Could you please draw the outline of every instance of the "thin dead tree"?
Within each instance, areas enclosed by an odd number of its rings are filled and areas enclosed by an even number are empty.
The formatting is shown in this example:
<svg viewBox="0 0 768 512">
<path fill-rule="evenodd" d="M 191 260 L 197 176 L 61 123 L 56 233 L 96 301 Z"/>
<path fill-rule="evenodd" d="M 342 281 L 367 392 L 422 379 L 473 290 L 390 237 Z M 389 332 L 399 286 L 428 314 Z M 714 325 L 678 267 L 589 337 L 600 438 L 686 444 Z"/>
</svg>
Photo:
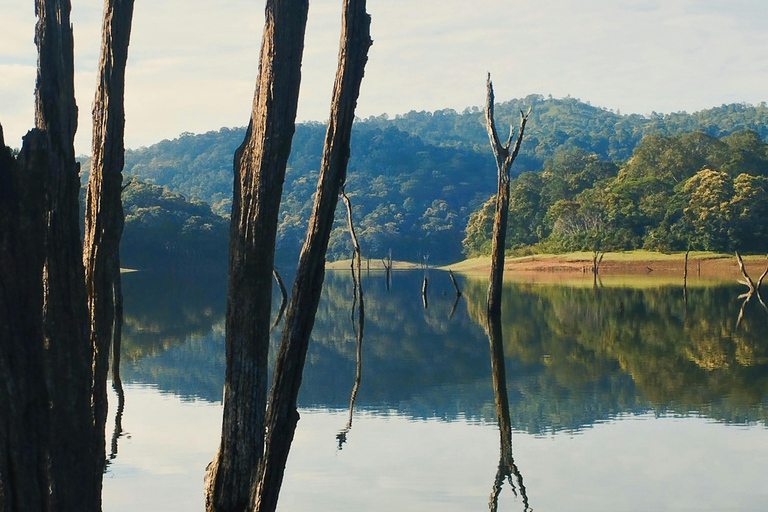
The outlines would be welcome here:
<svg viewBox="0 0 768 512">
<path fill-rule="evenodd" d="M 267 0 L 258 76 L 249 125 L 244 140 L 234 156 L 234 186 L 230 233 L 228 289 L 226 320 L 226 365 L 221 443 L 217 454 L 207 470 L 205 498 L 207 512 L 242 512 L 253 508 L 252 491 L 264 451 L 264 422 L 267 394 L 268 357 L 275 243 L 279 208 L 286 168 L 295 127 L 304 39 L 309 0 Z"/>
<path fill-rule="evenodd" d="M 123 323 L 115 318 L 122 314 L 116 311 L 121 301 L 116 294 L 121 294 L 119 246 L 124 224 L 124 215 L 121 197 L 123 183 L 125 110 L 124 105 L 125 76 L 134 4 L 134 0 L 106 0 L 104 6 L 101 47 L 97 86 L 92 110 L 93 132 L 91 169 L 87 191 L 83 256 L 90 323 L 90 335 L 93 352 L 93 396 L 95 433 L 104 432 L 107 416 L 107 382 L 110 348 L 117 333 L 116 328 Z"/>
<path fill-rule="evenodd" d="M 519 152 L 523 138 L 526 124 L 531 110 L 526 113 L 520 112 L 520 127 L 515 140 L 514 129 L 510 127 L 510 134 L 506 143 L 502 144 L 498 135 L 494 119 L 494 95 L 490 72 L 487 78 L 487 93 L 485 113 L 487 130 L 497 166 L 497 189 L 492 244 L 491 269 L 487 308 L 489 316 L 501 313 L 501 296 L 505 254 L 505 244 L 508 219 L 510 192 L 510 169 Z"/>
<path fill-rule="evenodd" d="M 342 185 L 341 195 L 346 207 L 350 234 L 353 244 L 355 257 L 357 264 L 353 269 L 353 300 L 352 313 L 353 329 L 356 339 L 356 373 L 353 388 L 351 393 L 348 420 L 346 425 L 336 436 L 338 443 L 338 449 L 341 450 L 352 427 L 354 407 L 362 378 L 362 346 L 364 334 L 365 317 L 364 310 L 364 299 L 362 283 L 361 251 L 354 227 L 352 215 L 352 204 Z M 358 303 L 357 316 L 357 322 L 355 325 L 355 307 Z"/>
<path fill-rule="evenodd" d="M 512 458 L 511 425 L 508 407 L 501 324 L 501 305 L 506 236 L 509 206 L 510 184 L 510 168 L 519 152 L 530 110 L 526 113 L 520 112 L 520 127 L 516 139 L 512 127 L 507 142 L 502 145 L 498 136 L 494 119 L 494 95 L 490 74 L 488 74 L 486 106 L 485 110 L 487 131 L 497 164 L 497 192 L 493 231 L 491 269 L 488 296 L 486 328 L 490 341 L 492 374 L 497 414 L 500 432 L 500 463 L 489 502 L 490 509 L 495 512 L 502 481 L 508 479 L 513 488 L 512 475 L 516 478 L 527 509 L 528 502 L 521 476 Z"/>
<path fill-rule="evenodd" d="M 325 256 L 341 186 L 345 183 L 354 113 L 370 45 L 370 17 L 366 11 L 366 0 L 345 0 L 343 6 L 341 39 L 336 77 L 317 190 L 306 239 L 302 249 L 276 361 L 266 420 L 267 437 L 265 441 L 265 448 L 252 498 L 254 509 L 260 512 L 273 512 L 276 508 L 286 462 L 298 420 L 297 401 L 309 339 L 313 326 L 324 278 Z"/>
<path fill-rule="evenodd" d="M 385 275 L 386 289 L 389 293 L 391 286 L 391 281 L 392 265 L 393 267 L 392 260 L 392 253 L 391 248 L 388 253 L 388 257 L 382 259 L 383 267 L 384 265 Z"/>
<path fill-rule="evenodd" d="M 284 314 L 287 303 L 288 298 L 286 289 L 283 281 L 277 269 L 273 269 L 273 275 L 281 293 L 281 302 L 278 314 L 270 329 L 271 331 L 278 325 Z"/>
<path fill-rule="evenodd" d="M 748 291 L 745 293 L 739 296 L 739 299 L 744 299 L 737 319 L 736 326 L 737 330 L 739 328 L 743 319 L 747 304 L 751 301 L 752 297 L 756 295 L 760 303 L 767 312 L 768 310 L 760 294 L 760 290 L 763 280 L 768 273 L 768 268 L 762 273 L 756 285 L 748 274 L 741 256 L 737 250 L 736 255 L 738 266 L 743 278 L 744 279 L 738 281 L 748 287 Z"/>
<path fill-rule="evenodd" d="M 688 266 L 690 247 L 685 254 L 684 262 L 683 289 L 683 294 L 686 311 L 687 313 L 687 286 Z"/>
</svg>

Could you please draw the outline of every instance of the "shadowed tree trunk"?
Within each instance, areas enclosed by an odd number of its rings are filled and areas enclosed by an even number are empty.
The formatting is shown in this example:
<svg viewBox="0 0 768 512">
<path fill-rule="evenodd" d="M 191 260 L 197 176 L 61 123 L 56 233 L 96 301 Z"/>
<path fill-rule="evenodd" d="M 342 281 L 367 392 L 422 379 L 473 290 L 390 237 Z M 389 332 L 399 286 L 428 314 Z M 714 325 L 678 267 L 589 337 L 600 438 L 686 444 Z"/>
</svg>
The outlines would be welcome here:
<svg viewBox="0 0 768 512">
<path fill-rule="evenodd" d="M 309 0 L 267 0 L 258 77 L 249 126 L 244 140 L 234 156 L 234 190 L 230 234 L 229 278 L 226 319 L 226 368 L 222 436 L 218 454 L 209 466 L 206 478 L 206 507 L 209 512 L 241 512 L 252 508 L 251 492 L 263 452 L 273 267 L 278 214 L 286 168 L 294 132 L 300 81 L 300 71 Z"/>
<path fill-rule="evenodd" d="M 35 110 L 35 128 L 26 135 L 18 162 L 14 162 L 1 139 L 0 162 L 0 238 L 2 245 L 0 260 L 0 380 L 0 510 L 100 511 L 100 493 L 103 458 L 98 460 L 98 438 L 94 430 L 91 407 L 92 357 L 79 226 L 79 166 L 75 163 L 73 142 L 77 124 L 77 109 L 74 98 L 73 41 L 68 0 L 36 0 L 38 61 Z"/>
<path fill-rule="evenodd" d="M 371 41 L 369 32 L 370 22 L 365 0 L 344 0 L 342 28 L 338 65 L 316 196 L 306 240 L 302 249 L 274 372 L 266 423 L 268 435 L 257 484 L 254 489 L 255 511 L 270 512 L 275 511 L 290 446 L 299 417 L 296 405 L 309 339 L 313 326 L 324 278 L 325 256 L 341 187 L 345 181 L 350 149 L 350 139 L 356 104 Z"/>
<path fill-rule="evenodd" d="M 521 119 L 519 131 L 513 148 L 514 130 L 510 127 L 510 134 L 506 143 L 502 145 L 497 132 L 494 119 L 494 96 L 491 78 L 488 73 L 487 82 L 487 97 L 485 112 L 487 130 L 497 166 L 497 189 L 492 244 L 491 269 L 487 309 L 489 316 L 501 314 L 501 294 L 505 254 L 505 244 L 508 219 L 510 192 L 510 169 L 519 152 L 530 110 L 526 113 L 520 112 Z"/>
<path fill-rule="evenodd" d="M 124 160 L 124 98 L 125 76 L 133 10 L 133 0 L 106 0 L 104 7 L 101 48 L 97 87 L 92 111 L 93 125 L 92 161 L 86 199 L 84 250 L 85 279 L 91 325 L 90 334 L 93 353 L 93 412 L 96 435 L 104 431 L 107 414 L 107 380 L 110 348 L 113 338 L 118 336 L 117 327 L 121 326 L 121 321 L 116 321 L 116 307 L 122 303 L 116 296 L 121 293 L 119 247 L 124 224 L 124 216 L 121 198 Z M 120 350 L 119 341 L 114 348 Z M 106 461 L 106 455 L 102 452 L 102 459 Z M 119 383 L 119 369 L 116 378 Z"/>
</svg>

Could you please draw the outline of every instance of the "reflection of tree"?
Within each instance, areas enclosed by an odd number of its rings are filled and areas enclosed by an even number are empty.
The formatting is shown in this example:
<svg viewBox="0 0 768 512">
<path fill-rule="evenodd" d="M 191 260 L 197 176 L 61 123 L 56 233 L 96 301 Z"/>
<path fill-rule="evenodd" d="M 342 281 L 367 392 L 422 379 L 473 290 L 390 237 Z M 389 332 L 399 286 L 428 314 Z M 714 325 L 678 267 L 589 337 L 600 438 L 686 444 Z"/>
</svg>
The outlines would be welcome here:
<svg viewBox="0 0 768 512">
<path fill-rule="evenodd" d="M 525 511 L 530 510 L 528 498 L 522 475 L 514 462 L 512 450 L 512 428 L 507 391 L 501 319 L 499 315 L 490 315 L 488 319 L 488 333 L 490 344 L 492 376 L 496 410 L 498 420 L 500 436 L 500 459 L 489 502 L 489 508 L 492 512 L 496 512 L 498 505 L 498 500 L 504 481 L 507 480 L 513 492 L 518 495 L 517 488 L 523 501 Z"/>
<path fill-rule="evenodd" d="M 347 436 L 352 427 L 353 415 L 355 403 L 362 377 L 362 345 L 365 322 L 364 301 L 362 285 L 362 279 L 360 259 L 358 255 L 357 260 L 357 269 L 352 268 L 353 288 L 352 323 L 356 338 L 356 372 L 355 379 L 350 399 L 349 412 L 348 420 L 346 426 L 336 436 L 338 443 L 338 448 L 342 450 L 342 445 L 346 442 Z M 357 310 L 357 323 L 355 323 L 355 308 L 358 301 L 359 303 Z"/>
<path fill-rule="evenodd" d="M 122 355 L 130 361 L 161 352 L 171 347 L 180 345 L 189 338 L 195 336 L 201 337 L 211 332 L 212 327 L 223 317 L 225 306 L 226 280 L 225 270 L 215 268 L 204 271 L 166 272 L 136 272 L 123 275 L 123 292 L 125 296 L 126 313 L 122 333 L 123 340 Z"/>
<path fill-rule="evenodd" d="M 768 324 L 756 301 L 748 304 L 740 328 L 736 329 L 732 285 L 688 288 L 689 308 L 687 319 L 683 315 L 678 287 L 621 288 L 607 286 L 594 295 L 588 286 L 546 286 L 521 283 L 506 283 L 504 294 L 505 309 L 502 319 L 507 335 L 504 341 L 506 354 L 520 363 L 543 366 L 534 390 L 523 379 L 514 381 L 521 395 L 541 394 L 545 383 L 561 411 L 578 412 L 572 407 L 582 407 L 591 414 L 605 415 L 608 404 L 614 403 L 618 410 L 672 410 L 682 413 L 693 411 L 729 421 L 767 421 L 762 405 L 768 386 Z M 468 280 L 464 288 L 470 314 L 478 323 L 485 315 L 482 307 L 484 282 Z M 611 389 L 625 375 L 630 375 L 634 385 Z M 600 389 L 600 402 L 590 404 L 586 397 Z M 566 406 L 564 401 L 570 397 L 580 402 Z"/>
<path fill-rule="evenodd" d="M 115 284 L 116 288 L 114 310 L 115 308 L 114 322 L 112 352 L 112 364 L 111 368 L 113 388 L 117 395 L 118 401 L 109 457 L 107 462 L 113 460 L 117 457 L 118 449 L 118 441 L 122 434 L 122 419 L 125 403 L 125 398 L 120 371 L 120 365 L 122 345 L 123 307 L 123 298 L 121 288 L 120 279 Z"/>
</svg>

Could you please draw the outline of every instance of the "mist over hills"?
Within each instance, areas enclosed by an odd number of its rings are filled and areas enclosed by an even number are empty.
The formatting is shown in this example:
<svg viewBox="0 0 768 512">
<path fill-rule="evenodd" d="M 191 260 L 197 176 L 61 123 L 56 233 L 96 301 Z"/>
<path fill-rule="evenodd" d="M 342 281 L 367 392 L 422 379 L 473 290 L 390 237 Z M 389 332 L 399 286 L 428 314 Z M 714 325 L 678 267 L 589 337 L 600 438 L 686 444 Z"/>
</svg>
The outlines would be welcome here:
<svg viewBox="0 0 768 512">
<path fill-rule="evenodd" d="M 431 112 L 412 112 L 390 119 L 385 115 L 357 121 L 354 128 L 346 189 L 353 203 L 355 220 L 363 252 L 372 258 L 383 257 L 390 249 L 396 259 L 414 260 L 428 254 L 432 263 L 445 263 L 461 259 L 465 227 L 470 214 L 495 192 L 496 168 L 488 143 L 482 109 L 473 107 L 460 112 L 446 110 Z M 629 159 L 643 137 L 650 134 L 671 135 L 699 130 L 718 138 L 746 128 L 755 131 L 764 142 L 768 137 L 768 105 L 730 104 L 694 113 L 627 115 L 592 106 L 573 98 L 556 99 L 535 95 L 498 104 L 496 108 L 496 123 L 502 133 L 511 125 L 517 129 L 521 110 L 533 107 L 520 153 L 512 174 L 542 170 L 558 153 L 578 147 L 602 160 L 620 163 Z M 175 140 L 165 140 L 151 146 L 126 151 L 124 175 L 167 188 L 190 199 L 208 202 L 216 215 L 227 216 L 231 206 L 233 153 L 244 137 L 245 128 L 224 128 L 198 135 L 183 133 Z M 325 130 L 324 123 L 297 124 L 285 183 L 278 230 L 278 263 L 294 265 L 304 238 L 317 180 Z M 328 260 L 349 256 L 352 248 L 346 229 L 345 214 L 340 207 L 328 249 Z"/>
</svg>

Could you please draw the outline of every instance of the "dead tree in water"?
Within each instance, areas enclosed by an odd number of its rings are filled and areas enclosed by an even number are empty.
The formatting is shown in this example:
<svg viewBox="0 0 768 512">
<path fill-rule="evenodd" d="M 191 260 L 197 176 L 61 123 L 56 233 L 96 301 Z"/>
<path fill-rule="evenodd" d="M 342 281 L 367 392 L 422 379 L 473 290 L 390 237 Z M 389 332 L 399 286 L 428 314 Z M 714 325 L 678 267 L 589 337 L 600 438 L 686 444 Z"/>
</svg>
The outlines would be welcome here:
<svg viewBox="0 0 768 512">
<path fill-rule="evenodd" d="M 121 294 L 119 246 L 124 224 L 124 216 L 121 198 L 124 160 L 124 99 L 125 77 L 134 0 L 107 0 L 104 7 L 101 49 L 97 88 L 92 110 L 93 124 L 92 159 L 86 199 L 85 232 L 83 257 L 91 327 L 90 334 L 93 353 L 93 399 L 95 432 L 103 432 L 107 414 L 107 381 L 110 347 L 122 321 L 115 318 L 122 315 L 116 310 L 121 301 L 116 295 Z"/>
<path fill-rule="evenodd" d="M 386 287 L 387 291 L 390 291 L 391 284 L 392 262 L 392 253 L 391 248 L 388 253 L 388 257 L 382 260 L 383 265 L 385 270 L 385 277 Z"/>
<path fill-rule="evenodd" d="M 361 251 L 355 231 L 352 216 L 352 204 L 342 185 L 341 193 L 347 212 L 350 235 L 353 242 L 355 258 L 357 265 L 352 268 L 353 284 L 353 292 L 352 321 L 356 339 L 356 376 L 351 394 L 348 419 L 346 426 L 336 436 L 339 450 L 341 450 L 352 427 L 353 415 L 356 398 L 362 379 L 362 346 L 365 320 L 364 309 L 364 299 L 362 283 Z M 357 319 L 357 323 L 355 326 L 355 306 L 359 303 Z"/>
<path fill-rule="evenodd" d="M 487 78 L 486 125 L 490 141 L 497 163 L 497 190 L 493 232 L 491 270 L 488 297 L 486 326 L 491 348 L 492 374 L 497 414 L 501 436 L 500 443 L 501 456 L 498 470 L 489 504 L 491 510 L 496 511 L 498 497 L 503 481 L 507 478 L 513 486 L 512 475 L 517 477 L 520 490 L 527 510 L 528 503 L 521 477 L 512 458 L 511 428 L 506 387 L 501 325 L 501 302 L 505 253 L 505 244 L 509 206 L 510 184 L 510 168 L 519 152 L 530 110 L 526 113 L 520 112 L 520 128 L 513 148 L 514 131 L 511 127 L 508 141 L 502 146 L 498 136 L 493 115 L 494 109 L 494 96 L 490 73 Z"/>
<path fill-rule="evenodd" d="M 79 225 L 79 165 L 75 162 L 74 138 L 77 126 L 77 108 L 74 95 L 73 40 L 69 0 L 36 0 L 34 9 L 38 17 L 35 40 L 39 52 L 35 98 L 35 128 L 26 135 L 17 160 L 6 147 L 0 127 L 0 316 L 0 490 L 0 510 L 65 511 L 100 511 L 104 432 L 95 430 L 91 406 L 93 382 L 92 361 L 82 248 Z"/>
<path fill-rule="evenodd" d="M 240 512 L 253 509 L 252 493 L 264 447 L 264 422 L 267 392 L 268 357 L 275 243 L 279 208 L 288 157 L 294 132 L 300 81 L 300 72 L 309 0 L 267 0 L 258 77 L 249 126 L 244 141 L 234 155 L 234 186 L 230 233 L 228 290 L 226 320 L 226 366 L 221 444 L 206 474 L 206 509 L 210 512 Z"/>
<path fill-rule="evenodd" d="M 260 512 L 275 511 L 288 455 L 298 420 L 297 401 L 309 339 L 313 326 L 324 278 L 325 256 L 341 186 L 345 182 L 354 113 L 370 45 L 370 16 L 366 13 L 366 0 L 345 0 L 342 18 L 342 31 L 337 71 L 317 190 L 306 240 L 302 249 L 276 361 L 266 420 L 267 437 L 265 441 L 265 449 L 253 495 L 254 509 Z"/>
<path fill-rule="evenodd" d="M 273 269 L 273 275 L 276 282 L 277 283 L 281 293 L 281 302 L 278 314 L 270 329 L 271 331 L 278 325 L 284 314 L 287 303 L 288 298 L 286 289 L 283 281 L 277 269 Z"/>
<path fill-rule="evenodd" d="M 506 143 L 502 144 L 498 136 L 494 119 L 494 96 L 492 83 L 489 72 L 487 79 L 487 93 L 485 113 L 487 130 L 496 161 L 497 167 L 497 189 L 492 244 L 491 269 L 487 308 L 489 316 L 501 313 L 501 295 L 505 254 L 505 245 L 508 217 L 510 193 L 510 169 L 519 152 L 530 110 L 526 113 L 520 112 L 520 126 L 514 146 L 511 145 L 514 138 L 514 131 L 511 127 L 509 137 Z"/>
</svg>

